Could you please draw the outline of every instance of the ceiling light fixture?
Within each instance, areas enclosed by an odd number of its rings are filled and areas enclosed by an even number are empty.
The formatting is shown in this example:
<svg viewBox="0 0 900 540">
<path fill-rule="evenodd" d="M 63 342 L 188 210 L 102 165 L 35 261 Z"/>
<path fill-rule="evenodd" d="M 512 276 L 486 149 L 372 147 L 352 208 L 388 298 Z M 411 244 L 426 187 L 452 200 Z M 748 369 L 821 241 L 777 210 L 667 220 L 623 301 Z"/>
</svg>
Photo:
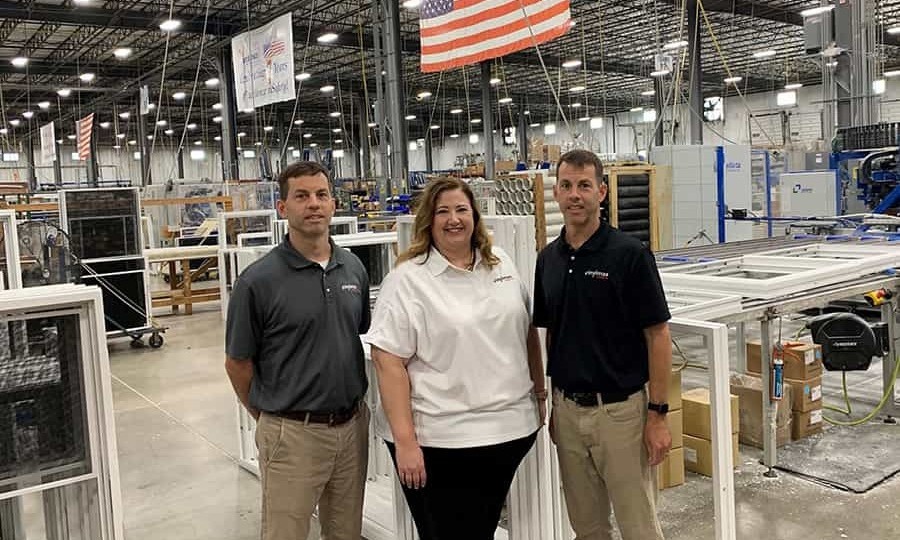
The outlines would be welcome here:
<svg viewBox="0 0 900 540">
<path fill-rule="evenodd" d="M 113 50 L 114 56 L 120 60 L 128 58 L 133 52 L 131 48 L 121 47 L 122 48 L 117 48 Z"/>
<path fill-rule="evenodd" d="M 432 92 L 425 90 L 418 93 L 417 96 L 420 99 L 425 99 L 432 96 Z"/>
<path fill-rule="evenodd" d="M 454 108 L 449 111 L 451 115 L 452 114 L 460 114 L 464 111 L 460 108 Z"/>
<path fill-rule="evenodd" d="M 334 142 L 336 144 L 342 144 L 343 142 L 343 140 L 341 139 L 335 139 Z"/>
<path fill-rule="evenodd" d="M 537 122 L 529 124 L 529 127 L 536 128 L 536 127 L 540 127 L 541 124 Z"/>
<path fill-rule="evenodd" d="M 660 70 L 652 71 L 650 74 L 651 77 L 660 77 L 668 75 L 672 72 L 671 71 L 667 69 L 662 69 Z"/>
<path fill-rule="evenodd" d="M 479 118 L 474 118 L 469 122 L 472 124 L 480 124 L 482 120 Z"/>
<path fill-rule="evenodd" d="M 222 140 L 222 137 L 217 135 L 217 136 L 214 137 L 214 140 L 218 142 Z"/>
<path fill-rule="evenodd" d="M 123 112 L 118 114 L 121 119 L 127 119 L 130 117 L 130 113 L 128 112 Z"/>
<path fill-rule="evenodd" d="M 489 84 L 493 86 L 499 84 L 501 81 L 501 79 L 496 77 L 494 77 L 489 79 Z"/>
<path fill-rule="evenodd" d="M 576 59 L 573 59 L 562 62 L 562 67 L 568 69 L 580 67 L 582 63 L 581 60 Z"/>
<path fill-rule="evenodd" d="M 570 88 L 569 87 L 569 92 L 572 93 L 580 92 L 585 90 L 585 86 L 583 86 L 578 85 Z"/>
<path fill-rule="evenodd" d="M 168 123 L 167 122 L 165 119 L 160 119 L 162 120 L 158 120 L 156 123 L 157 126 L 164 126 Z"/>
<path fill-rule="evenodd" d="M 663 45 L 663 50 L 673 50 L 683 48 L 689 45 L 688 41 L 682 40 L 672 41 L 667 43 Z"/>
<path fill-rule="evenodd" d="M 434 124 L 436 125 L 431 125 L 430 128 L 432 130 L 438 130 L 442 127 L 439 125 L 438 125 Z"/>
<path fill-rule="evenodd" d="M 67 136 L 67 139 L 71 140 L 75 140 L 77 135 L 71 134 Z"/>
<path fill-rule="evenodd" d="M 174 134 L 174 130 L 172 129 L 166 129 L 163 133 L 170 136 Z"/>
<path fill-rule="evenodd" d="M 450 138 L 456 139 L 454 138 L 459 138 L 459 134 L 457 133 L 452 133 L 454 134 L 450 134 Z"/>
<path fill-rule="evenodd" d="M 14 127 L 20 126 L 21 122 L 19 119 L 11 119 L 13 120 L 9 120 L 9 124 Z"/>
<path fill-rule="evenodd" d="M 417 119 L 416 118 L 416 116 L 411 114 L 405 116 L 405 120 L 409 121 Z"/>
<path fill-rule="evenodd" d="M 37 104 L 40 109 L 45 110 L 49 109 L 50 105 L 51 105 L 49 101 L 42 101 Z"/>
<path fill-rule="evenodd" d="M 89 73 L 84 73 L 79 76 L 79 79 L 83 82 L 88 82 L 86 83 L 92 82 L 95 78 L 96 77 L 94 73 L 93 73 L 87 72 Z"/>
<path fill-rule="evenodd" d="M 340 128 L 333 128 L 331 131 L 334 133 L 341 133 L 342 129 Z"/>
<path fill-rule="evenodd" d="M 295 76 L 296 81 L 302 81 L 311 78 L 311 74 L 307 72 L 303 72 Z"/>
<path fill-rule="evenodd" d="M 196 140 L 194 143 L 195 146 L 200 146 L 202 145 L 202 141 L 200 140 Z"/>
<path fill-rule="evenodd" d="M 377 123 L 374 122 L 370 122 L 366 125 L 370 128 L 372 128 L 377 127 Z"/>
<path fill-rule="evenodd" d="M 321 93 L 329 93 L 333 91 L 334 91 L 335 87 L 332 85 L 325 85 L 320 88 Z"/>
<path fill-rule="evenodd" d="M 194 130 L 197 128 L 197 124 L 195 123 L 188 123 L 185 127 L 189 130 Z"/>
<path fill-rule="evenodd" d="M 578 118 L 579 121 L 584 122 L 589 122 L 591 118 L 589 116 L 586 116 Z"/>
<path fill-rule="evenodd" d="M 579 102 L 574 102 L 576 103 L 572 103 L 568 106 L 571 108 L 579 108 L 583 105 Z"/>
<path fill-rule="evenodd" d="M 649 97 L 655 95 L 655 91 L 653 90 L 648 90 L 640 93 L 641 96 Z"/>
<path fill-rule="evenodd" d="M 408 9 L 413 9 L 417 8 L 422 4 L 422 0 L 405 0 L 402 2 L 402 6 Z"/>
<path fill-rule="evenodd" d="M 338 111 L 331 111 L 333 112 L 329 113 L 329 116 L 333 118 L 336 118 L 341 116 L 341 113 Z"/>
<path fill-rule="evenodd" d="M 174 19 L 169 19 L 162 22 L 159 26 L 160 29 L 165 32 L 170 32 L 176 30 L 181 26 L 181 21 Z"/>
<path fill-rule="evenodd" d="M 35 114 L 31 111 L 26 111 L 22 113 L 22 116 L 27 119 L 31 119 L 34 115 Z"/>
<path fill-rule="evenodd" d="M 11 60 L 12 65 L 19 68 L 24 67 L 28 64 L 28 58 L 24 57 L 16 57 Z"/>
<path fill-rule="evenodd" d="M 789 83 L 791 84 L 786 84 L 784 88 L 786 90 L 796 90 L 802 87 L 804 85 L 801 83 Z M 897 74 L 900 74 L 900 71 L 898 71 Z M 887 73 L 884 74 L 887 76 Z"/>
<path fill-rule="evenodd" d="M 304 122 L 304 120 L 300 119 L 298 119 L 294 121 L 294 124 L 300 126 L 298 125 L 302 125 Z"/>
<path fill-rule="evenodd" d="M 305 133 L 303 136 L 303 138 L 308 139 L 312 137 L 312 134 L 310 133 Z"/>
<path fill-rule="evenodd" d="M 223 119 L 222 116 L 217 116 L 219 115 L 212 117 L 212 121 L 215 123 L 221 123 Z"/>
<path fill-rule="evenodd" d="M 204 83 L 206 87 L 212 88 L 217 86 L 220 84 L 220 80 L 218 78 L 212 77 L 214 78 L 207 79 Z"/>
<path fill-rule="evenodd" d="M 900 26 L 896 26 L 890 28 L 886 30 L 886 33 L 893 35 L 900 34 Z"/>
<path fill-rule="evenodd" d="M 241 138 L 246 136 L 246 132 L 239 132 L 237 135 L 237 137 Z"/>
<path fill-rule="evenodd" d="M 124 139 L 126 135 L 122 133 L 120 133 L 116 135 L 116 138 L 120 139 Z"/>
<path fill-rule="evenodd" d="M 777 51 L 770 49 L 766 50 L 754 52 L 752 56 L 757 59 L 769 58 L 776 55 Z"/>
<path fill-rule="evenodd" d="M 65 98 L 70 96 L 71 94 L 71 90 L 67 88 L 64 88 L 57 91 L 57 94 L 61 97 Z"/>
<path fill-rule="evenodd" d="M 900 75 L 900 70 L 891 70 L 883 72 L 883 76 L 886 77 L 891 78 Z"/>
<path fill-rule="evenodd" d="M 630 112 L 641 112 L 645 109 L 643 107 L 637 106 L 639 107 L 634 107 L 630 109 Z"/>
<path fill-rule="evenodd" d="M 222 104 L 218 102 L 214 104 L 213 103 L 212 108 L 214 110 L 221 110 L 222 108 Z"/>
<path fill-rule="evenodd" d="M 724 83 L 729 84 L 737 83 L 743 80 L 741 76 L 731 76 L 733 77 L 728 77 L 724 79 L 723 80 Z"/>
<path fill-rule="evenodd" d="M 507 97 L 500 98 L 498 101 L 498 103 L 503 104 L 509 104 L 513 102 L 512 98 L 507 96 Z"/>
<path fill-rule="evenodd" d="M 819 6 L 807 9 L 800 12 L 801 17 L 809 17 L 825 13 L 834 9 L 835 6 L 833 4 L 829 5 Z"/>
<path fill-rule="evenodd" d="M 270 132 L 274 130 L 274 127 L 272 126 L 264 126 L 263 129 L 266 132 Z"/>
<path fill-rule="evenodd" d="M 320 43 L 332 43 L 338 39 L 338 34 L 332 32 L 328 32 L 317 37 L 317 41 Z"/>
</svg>

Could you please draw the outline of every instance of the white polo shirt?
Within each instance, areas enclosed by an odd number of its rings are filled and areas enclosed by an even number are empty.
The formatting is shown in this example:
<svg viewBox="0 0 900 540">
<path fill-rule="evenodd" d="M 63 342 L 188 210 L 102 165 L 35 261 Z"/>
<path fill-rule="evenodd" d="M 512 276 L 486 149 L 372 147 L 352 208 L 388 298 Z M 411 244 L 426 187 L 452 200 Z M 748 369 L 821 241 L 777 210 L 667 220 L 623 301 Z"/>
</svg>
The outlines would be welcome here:
<svg viewBox="0 0 900 540">
<path fill-rule="evenodd" d="M 401 264 L 387 275 L 381 286 L 370 330 L 364 338 L 370 344 L 405 359 L 410 379 L 413 420 L 419 445 L 432 447 L 459 448 L 493 445 L 524 437 L 536 431 L 540 426 L 528 365 L 526 342 L 530 321 L 528 292 L 508 255 L 496 246 L 492 252 L 502 261 L 492 269 L 482 263 L 479 252 L 473 271 L 463 271 L 452 266 L 435 248 L 426 260 L 424 255 Z M 376 413 L 376 433 L 390 442 L 394 439 L 380 403 Z"/>
</svg>

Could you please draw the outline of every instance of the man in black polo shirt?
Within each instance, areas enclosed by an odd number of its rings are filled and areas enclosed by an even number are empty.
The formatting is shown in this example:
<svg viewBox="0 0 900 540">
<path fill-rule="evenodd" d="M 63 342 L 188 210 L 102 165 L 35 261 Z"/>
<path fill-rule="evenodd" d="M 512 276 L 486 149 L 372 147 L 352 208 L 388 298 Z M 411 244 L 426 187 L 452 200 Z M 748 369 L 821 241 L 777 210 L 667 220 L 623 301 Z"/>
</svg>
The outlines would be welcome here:
<svg viewBox="0 0 900 540">
<path fill-rule="evenodd" d="M 228 308 L 226 335 L 226 371 L 242 404 L 258 419 L 256 435 L 262 481 L 262 540 L 306 540 L 312 514 L 318 503 L 323 540 L 360 540 L 367 460 L 369 411 L 362 400 L 367 388 L 363 350 L 359 335 L 367 331 L 370 323 L 369 284 L 365 268 L 355 255 L 335 245 L 329 236 L 329 225 L 335 209 L 326 169 L 314 162 L 298 162 L 285 169 L 279 177 L 281 199 L 277 204 L 279 213 L 289 221 L 289 232 L 282 243 L 244 271 L 235 284 Z"/>
<path fill-rule="evenodd" d="M 554 389 L 550 431 L 556 445 L 568 513 L 578 540 L 611 540 L 610 512 L 613 508 L 623 540 L 652 540 L 664 538 L 656 515 L 652 467 L 662 462 L 672 443 L 666 421 L 668 388 L 671 366 L 671 349 L 668 325 L 669 313 L 653 255 L 638 240 L 615 229 L 600 219 L 600 206 L 608 192 L 599 158 L 586 150 L 573 150 L 560 157 L 554 194 L 566 222 L 560 237 L 540 252 L 536 268 L 533 325 L 547 329 L 548 372 Z"/>
</svg>

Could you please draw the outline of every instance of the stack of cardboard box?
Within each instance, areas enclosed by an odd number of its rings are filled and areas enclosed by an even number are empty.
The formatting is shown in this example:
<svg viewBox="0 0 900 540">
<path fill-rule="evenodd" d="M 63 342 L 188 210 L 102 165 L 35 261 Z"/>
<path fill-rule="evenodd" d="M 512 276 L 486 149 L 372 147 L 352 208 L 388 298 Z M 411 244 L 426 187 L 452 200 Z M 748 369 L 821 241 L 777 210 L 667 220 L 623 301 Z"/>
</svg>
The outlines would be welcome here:
<svg viewBox="0 0 900 540">
<path fill-rule="evenodd" d="M 682 406 L 684 418 L 683 433 L 684 454 L 685 468 L 690 471 L 705 475 L 712 476 L 713 462 L 713 452 L 710 397 L 709 390 L 705 388 L 699 388 L 682 393 Z M 733 459 L 733 465 L 737 466 L 739 462 L 739 434 L 740 430 L 739 407 L 739 401 L 737 396 L 731 395 L 731 412 Z"/>
<path fill-rule="evenodd" d="M 789 405 L 792 413 L 791 430 L 793 441 L 821 432 L 823 428 L 822 403 L 822 379 L 823 369 L 821 349 L 819 345 L 797 342 L 786 342 L 783 348 L 785 393 L 782 401 Z M 750 342 L 747 345 L 747 371 L 759 375 L 761 367 L 760 343 Z"/>
<path fill-rule="evenodd" d="M 671 374 L 668 399 L 669 409 L 667 421 L 672 440 L 671 450 L 666 458 L 657 468 L 657 485 L 660 490 L 684 484 L 684 469 L 683 438 L 682 434 L 683 418 L 681 391 L 681 371 L 676 371 Z"/>
<path fill-rule="evenodd" d="M 741 443 L 759 448 L 763 447 L 762 385 L 760 377 L 746 374 L 736 374 L 731 376 L 731 393 L 739 396 L 741 429 L 739 439 Z M 776 403 L 776 446 L 781 446 L 790 441 L 791 437 L 792 414 L 790 406 L 792 395 L 792 388 L 787 384 L 784 388 L 784 399 Z"/>
</svg>

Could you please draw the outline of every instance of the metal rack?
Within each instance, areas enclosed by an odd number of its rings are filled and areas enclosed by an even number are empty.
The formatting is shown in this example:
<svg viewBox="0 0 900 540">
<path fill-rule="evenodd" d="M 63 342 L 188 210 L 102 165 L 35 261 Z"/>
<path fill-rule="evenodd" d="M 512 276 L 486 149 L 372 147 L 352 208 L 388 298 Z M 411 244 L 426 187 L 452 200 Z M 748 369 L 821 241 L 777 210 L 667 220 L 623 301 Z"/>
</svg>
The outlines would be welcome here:
<svg viewBox="0 0 900 540">
<path fill-rule="evenodd" d="M 163 344 L 162 329 L 154 326 L 151 320 L 151 297 L 149 289 L 147 266 L 143 253 L 142 229 L 139 188 L 67 189 L 59 192 L 60 225 L 69 238 L 70 250 L 77 258 L 83 271 L 79 281 L 84 284 L 100 286 L 103 291 L 107 334 L 109 338 L 130 337 L 134 346 L 140 345 L 144 334 L 151 333 L 150 345 L 156 348 Z"/>
</svg>

